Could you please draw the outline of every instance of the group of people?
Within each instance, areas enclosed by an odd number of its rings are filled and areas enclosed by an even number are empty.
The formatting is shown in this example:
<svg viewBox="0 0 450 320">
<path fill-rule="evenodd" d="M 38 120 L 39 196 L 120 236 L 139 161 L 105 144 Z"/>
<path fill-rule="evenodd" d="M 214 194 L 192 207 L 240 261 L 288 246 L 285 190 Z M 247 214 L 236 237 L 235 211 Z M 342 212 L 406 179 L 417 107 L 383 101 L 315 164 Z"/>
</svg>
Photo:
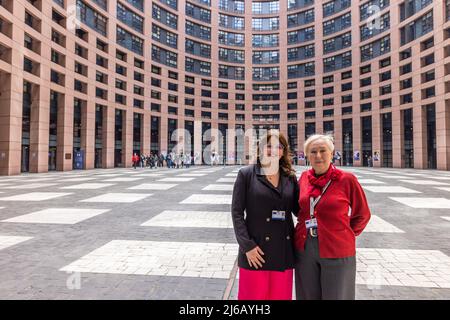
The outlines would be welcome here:
<svg viewBox="0 0 450 320">
<path fill-rule="evenodd" d="M 136 153 L 133 154 L 132 159 L 132 164 L 135 169 L 138 167 L 147 167 L 152 169 L 160 167 L 177 168 L 188 168 L 192 165 L 201 161 L 200 157 L 201 156 L 197 153 L 193 156 L 188 153 L 181 152 L 179 153 L 171 152 L 166 155 L 162 154 L 158 155 L 153 153 L 149 155 L 139 155 Z M 212 166 L 222 164 L 220 161 L 224 159 L 218 154 L 212 151 L 209 159 Z"/>
<path fill-rule="evenodd" d="M 166 155 L 162 154 L 158 156 L 158 155 L 153 153 L 149 155 L 139 155 L 136 153 L 134 153 L 131 160 L 134 168 L 141 167 L 141 168 L 146 167 L 151 169 L 160 167 L 177 168 L 188 168 L 195 163 L 197 157 L 194 157 L 189 154 L 183 152 L 179 153 L 172 152 Z"/>
<path fill-rule="evenodd" d="M 164 165 L 164 159 L 163 155 L 159 156 L 156 154 L 143 155 L 139 155 L 135 152 L 132 157 L 132 163 L 135 170 L 138 166 L 142 168 L 146 167 L 151 169 L 161 167 Z"/>
<path fill-rule="evenodd" d="M 191 164 L 192 165 L 194 164 L 193 162 L 194 158 L 189 154 L 185 154 L 182 152 L 178 154 L 174 152 L 170 152 L 165 158 L 168 168 L 177 168 L 175 169 L 182 168 L 189 168 Z"/>
<path fill-rule="evenodd" d="M 295 274 L 296 299 L 305 300 L 355 300 L 356 262 L 356 251 L 355 238 L 362 233 L 370 219 L 371 215 L 365 194 L 355 175 L 336 168 L 333 164 L 334 145 L 332 137 L 327 135 L 314 135 L 308 138 L 304 145 L 304 151 L 312 168 L 303 172 L 298 180 L 292 166 L 291 153 L 286 139 L 280 132 L 270 133 L 258 143 L 257 163 L 243 168 L 239 171 L 233 190 L 231 214 L 235 233 L 239 247 L 238 261 L 239 271 L 239 281 L 238 300 L 291 300 Z M 298 222 L 294 226 L 293 214 Z"/>
</svg>

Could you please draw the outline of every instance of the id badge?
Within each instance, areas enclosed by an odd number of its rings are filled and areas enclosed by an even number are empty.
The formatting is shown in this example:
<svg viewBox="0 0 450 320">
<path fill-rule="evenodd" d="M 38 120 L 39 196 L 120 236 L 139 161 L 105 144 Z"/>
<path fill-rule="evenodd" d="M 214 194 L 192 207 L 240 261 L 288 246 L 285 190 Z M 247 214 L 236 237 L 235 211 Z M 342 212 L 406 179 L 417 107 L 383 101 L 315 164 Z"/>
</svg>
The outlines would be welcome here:
<svg viewBox="0 0 450 320">
<path fill-rule="evenodd" d="M 308 220 L 305 221 L 306 227 L 306 229 L 317 228 L 318 224 L 317 223 L 317 219 L 315 218 Z"/>
<path fill-rule="evenodd" d="M 272 211 L 272 220 L 285 221 L 285 211 L 273 210 Z"/>
</svg>

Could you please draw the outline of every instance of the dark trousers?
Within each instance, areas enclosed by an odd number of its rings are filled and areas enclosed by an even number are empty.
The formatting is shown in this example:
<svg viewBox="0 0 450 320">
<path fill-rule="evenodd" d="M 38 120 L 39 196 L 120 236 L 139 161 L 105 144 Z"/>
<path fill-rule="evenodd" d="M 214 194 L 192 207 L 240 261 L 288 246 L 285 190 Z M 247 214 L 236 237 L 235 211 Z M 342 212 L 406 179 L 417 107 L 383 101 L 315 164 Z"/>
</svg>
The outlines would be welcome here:
<svg viewBox="0 0 450 320">
<path fill-rule="evenodd" d="M 317 237 L 315 238 L 308 235 L 304 252 L 297 252 L 296 256 L 295 277 L 296 296 L 297 300 L 355 300 L 356 257 L 351 257 L 331 259 L 319 257 L 319 241 Z"/>
</svg>

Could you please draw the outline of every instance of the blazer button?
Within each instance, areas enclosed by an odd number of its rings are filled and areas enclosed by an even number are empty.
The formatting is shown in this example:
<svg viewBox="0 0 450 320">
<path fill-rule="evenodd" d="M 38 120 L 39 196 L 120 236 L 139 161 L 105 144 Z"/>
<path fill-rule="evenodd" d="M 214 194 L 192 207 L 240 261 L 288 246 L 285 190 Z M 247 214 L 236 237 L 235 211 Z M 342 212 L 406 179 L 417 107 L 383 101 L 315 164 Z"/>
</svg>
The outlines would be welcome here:
<svg viewBox="0 0 450 320">
<path fill-rule="evenodd" d="M 266 241 L 270 241 L 270 237 L 266 237 L 265 240 Z"/>
<path fill-rule="evenodd" d="M 272 219 L 268 218 L 266 220 L 267 222 L 271 222 L 269 221 Z"/>
<path fill-rule="evenodd" d="M 285 239 L 290 240 L 290 236 L 286 236 L 288 237 Z"/>
</svg>

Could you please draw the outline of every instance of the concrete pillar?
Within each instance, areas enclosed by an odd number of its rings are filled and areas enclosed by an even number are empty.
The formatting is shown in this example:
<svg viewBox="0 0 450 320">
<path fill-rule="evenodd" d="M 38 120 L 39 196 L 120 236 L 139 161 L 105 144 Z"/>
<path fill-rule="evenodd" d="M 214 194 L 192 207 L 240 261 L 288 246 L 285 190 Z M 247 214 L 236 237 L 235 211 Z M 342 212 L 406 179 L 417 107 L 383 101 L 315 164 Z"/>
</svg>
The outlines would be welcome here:
<svg viewBox="0 0 450 320">
<path fill-rule="evenodd" d="M 159 133 L 160 143 L 160 150 L 164 153 L 168 154 L 171 151 L 169 150 L 168 149 L 168 120 L 167 116 L 161 116 L 160 119 L 160 129 Z"/>
<path fill-rule="evenodd" d="M 381 115 L 378 110 L 375 110 L 372 114 L 372 155 L 371 153 L 372 158 L 372 162 L 374 167 L 381 167 L 383 160 L 384 155 L 382 151 L 383 149 L 383 145 L 382 138 L 383 128 L 381 120 Z M 381 155 L 378 161 L 374 161 L 373 157 L 375 152 L 379 152 L 380 156 Z"/>
<path fill-rule="evenodd" d="M 150 128 L 151 124 L 151 117 L 149 113 L 143 113 L 141 117 L 141 148 L 142 152 L 146 155 L 150 154 L 151 138 L 151 132 Z"/>
<path fill-rule="evenodd" d="M 127 110 L 123 110 L 122 125 L 123 125 L 122 138 L 122 159 L 123 167 L 127 168 L 132 167 L 132 163 L 131 159 L 133 155 L 133 126 L 134 114 L 132 108 Z"/>
<path fill-rule="evenodd" d="M 426 120 L 426 110 L 420 105 L 415 105 L 413 108 L 413 124 L 414 146 L 414 168 L 419 169 L 423 169 L 427 167 L 427 143 Z"/>
<path fill-rule="evenodd" d="M 74 115 L 73 100 L 73 96 L 71 96 L 60 94 L 58 104 L 57 129 L 57 171 L 65 171 L 72 170 L 73 166 L 73 121 Z"/>
<path fill-rule="evenodd" d="M 33 87 L 30 128 L 30 172 L 34 173 L 41 172 L 48 172 L 49 130 L 50 104 L 50 88 L 37 85 Z"/>
<path fill-rule="evenodd" d="M 85 159 L 85 163 L 84 165 L 85 169 L 93 169 L 95 166 L 95 118 L 96 110 L 94 101 L 89 100 L 82 103 L 82 124 L 81 145 L 81 149 L 84 150 Z"/>
<path fill-rule="evenodd" d="M 227 134 L 227 156 L 226 163 L 229 165 L 235 165 L 236 163 L 235 155 L 236 151 L 235 145 L 236 135 L 235 124 L 234 122 L 230 122 L 228 127 Z"/>
<path fill-rule="evenodd" d="M 195 164 L 197 165 L 201 165 L 202 163 L 202 121 L 198 120 L 194 120 L 194 156 L 198 155 L 197 156 Z"/>
<path fill-rule="evenodd" d="M 450 170 L 450 101 L 439 100 L 436 104 L 436 133 L 437 155 L 437 169 L 444 170 Z"/>
<path fill-rule="evenodd" d="M 10 175 L 19 174 L 21 171 L 21 155 L 22 123 L 22 110 L 23 88 L 23 78 L 16 75 L 12 75 L 4 72 L 0 72 L 0 175 Z"/>
<path fill-rule="evenodd" d="M 353 166 L 357 167 L 361 167 L 363 162 L 362 146 L 361 137 L 362 130 L 361 129 L 361 119 L 359 114 L 358 112 L 358 116 L 353 117 L 352 121 L 353 135 L 353 152 L 358 151 L 360 155 L 360 159 L 358 160 L 353 159 Z M 353 158 L 353 153 L 352 156 Z"/>
<path fill-rule="evenodd" d="M 396 110 L 392 110 L 392 146 L 393 168 L 400 168 L 404 167 L 404 156 L 402 156 L 404 152 L 404 136 L 403 117 L 403 113 L 398 109 L 394 109 Z"/>
</svg>

